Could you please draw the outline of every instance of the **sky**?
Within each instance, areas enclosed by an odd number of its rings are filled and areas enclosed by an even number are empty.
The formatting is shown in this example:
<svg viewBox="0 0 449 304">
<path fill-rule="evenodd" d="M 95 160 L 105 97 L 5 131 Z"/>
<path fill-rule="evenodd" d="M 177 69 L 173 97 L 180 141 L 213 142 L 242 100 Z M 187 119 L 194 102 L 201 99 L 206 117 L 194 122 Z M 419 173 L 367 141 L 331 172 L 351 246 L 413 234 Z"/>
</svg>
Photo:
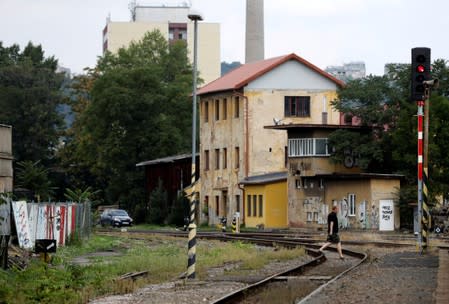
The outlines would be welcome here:
<svg viewBox="0 0 449 304">
<path fill-rule="evenodd" d="M 409 63 L 412 47 L 430 47 L 432 52 L 432 60 L 439 59 L 449 60 L 449 1 L 444 0 L 264 0 L 265 42 L 265 58 L 295 53 L 322 69 L 332 65 L 340 65 L 355 61 L 365 61 L 367 74 L 382 75 L 385 63 Z M 46 57 L 55 56 L 61 66 L 71 69 L 72 73 L 81 74 L 85 67 L 95 67 L 98 56 L 102 56 L 102 32 L 108 16 L 114 21 L 130 21 L 129 4 L 132 0 L 0 0 L 0 39 L 4 47 L 18 44 L 22 49 L 30 41 L 36 45 L 42 45 Z M 244 62 L 245 16 L 246 0 L 190 0 L 193 9 L 203 14 L 204 22 L 221 23 L 221 60 L 228 62 L 237 61 Z M 186 0 L 139 0 L 137 4 L 168 4 L 179 3 Z"/>
</svg>

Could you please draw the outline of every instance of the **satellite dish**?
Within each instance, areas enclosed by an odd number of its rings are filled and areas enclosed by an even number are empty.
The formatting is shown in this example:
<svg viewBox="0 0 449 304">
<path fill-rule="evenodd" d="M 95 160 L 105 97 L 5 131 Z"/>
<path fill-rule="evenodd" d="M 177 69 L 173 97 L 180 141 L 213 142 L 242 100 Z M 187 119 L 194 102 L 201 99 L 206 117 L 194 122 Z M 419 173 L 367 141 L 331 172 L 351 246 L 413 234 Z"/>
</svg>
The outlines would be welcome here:
<svg viewBox="0 0 449 304">
<path fill-rule="evenodd" d="M 273 121 L 275 125 L 279 125 L 281 123 L 282 119 L 273 118 Z"/>
<path fill-rule="evenodd" d="M 344 162 L 344 166 L 347 168 L 352 168 L 354 165 L 354 159 L 352 155 L 347 155 L 346 157 L 345 155 Z"/>
</svg>

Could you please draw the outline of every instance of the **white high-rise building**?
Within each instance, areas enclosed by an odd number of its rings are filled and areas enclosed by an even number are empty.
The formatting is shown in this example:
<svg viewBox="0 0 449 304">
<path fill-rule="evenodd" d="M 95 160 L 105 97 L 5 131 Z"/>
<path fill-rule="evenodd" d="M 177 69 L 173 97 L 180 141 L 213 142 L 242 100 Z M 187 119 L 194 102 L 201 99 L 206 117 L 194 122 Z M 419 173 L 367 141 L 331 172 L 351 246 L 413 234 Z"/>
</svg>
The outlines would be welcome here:
<svg viewBox="0 0 449 304">
<path fill-rule="evenodd" d="M 326 67 L 325 71 L 337 78 L 343 81 L 346 81 L 365 77 L 366 76 L 366 72 L 365 63 L 361 61 L 356 61 L 358 62 L 352 62 L 346 63 L 341 66 L 330 66 Z"/>
</svg>

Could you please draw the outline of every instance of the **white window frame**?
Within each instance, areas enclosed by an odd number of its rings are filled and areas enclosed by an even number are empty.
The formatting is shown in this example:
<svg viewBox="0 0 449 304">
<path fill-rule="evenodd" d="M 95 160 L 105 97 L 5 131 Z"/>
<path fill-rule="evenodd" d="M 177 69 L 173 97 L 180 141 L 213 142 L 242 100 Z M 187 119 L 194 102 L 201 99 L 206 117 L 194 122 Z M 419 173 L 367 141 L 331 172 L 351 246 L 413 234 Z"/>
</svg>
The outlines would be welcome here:
<svg viewBox="0 0 449 304">
<path fill-rule="evenodd" d="M 291 157 L 319 156 L 330 156 L 328 149 L 328 138 L 292 138 L 288 140 L 288 156 Z M 319 147 L 320 141 L 325 141 L 325 150 L 322 154 L 317 147 Z"/>
<path fill-rule="evenodd" d="M 307 212 L 307 222 L 312 222 L 313 220 L 313 212 Z"/>
<path fill-rule="evenodd" d="M 356 216 L 356 195 L 354 193 L 350 193 L 349 195 L 348 193 L 348 216 Z"/>
</svg>

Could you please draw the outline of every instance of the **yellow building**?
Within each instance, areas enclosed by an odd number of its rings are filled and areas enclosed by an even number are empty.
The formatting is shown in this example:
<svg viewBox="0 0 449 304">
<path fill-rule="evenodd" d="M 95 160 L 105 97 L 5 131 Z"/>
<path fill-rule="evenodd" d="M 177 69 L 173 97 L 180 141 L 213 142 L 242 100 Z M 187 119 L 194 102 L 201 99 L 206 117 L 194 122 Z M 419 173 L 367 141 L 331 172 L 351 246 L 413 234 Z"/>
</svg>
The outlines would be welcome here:
<svg viewBox="0 0 449 304">
<path fill-rule="evenodd" d="M 107 50 L 113 53 L 117 52 L 119 48 L 128 46 L 132 41 L 137 42 L 142 39 L 146 32 L 155 30 L 159 30 L 169 43 L 178 40 L 186 40 L 190 61 L 193 62 L 194 23 L 187 18 L 190 11 L 190 6 L 135 6 L 132 8 L 133 14 L 133 20 L 130 22 L 113 22 L 108 18 L 107 23 L 103 31 L 103 53 Z M 198 65 L 199 77 L 207 83 L 220 77 L 221 72 L 220 55 L 220 25 L 216 23 L 198 22 Z"/>
<path fill-rule="evenodd" d="M 342 82 L 295 54 L 290 54 L 243 65 L 201 88 L 198 92 L 199 97 L 200 167 L 201 190 L 200 195 L 200 209 L 209 211 L 200 215 L 199 221 L 218 225 L 220 217 L 227 216 L 229 221 L 235 212 L 240 212 L 246 225 L 246 219 L 243 210 L 245 206 L 245 196 L 240 182 L 251 177 L 270 173 L 287 171 L 287 133 L 265 128 L 266 125 L 281 124 L 286 125 L 295 123 L 314 124 L 340 124 L 340 114 L 332 108 L 331 103 L 336 97 L 337 88 L 343 86 Z"/>
<path fill-rule="evenodd" d="M 289 206 L 288 211 L 288 227 L 300 227 L 317 228 L 324 227 L 327 223 L 327 216 L 333 206 L 339 206 L 339 225 L 343 228 L 371 229 L 388 231 L 398 229 L 400 224 L 399 207 L 397 203 L 400 186 L 401 175 L 365 173 L 359 168 L 357 158 L 349 150 L 343 164 L 334 163 L 329 160 L 330 154 L 327 143 L 327 138 L 330 133 L 338 129 L 347 129 L 356 132 L 365 132 L 366 128 L 350 125 L 293 124 L 289 125 L 267 126 L 269 129 L 288 130 L 288 173 L 287 177 Z"/>
<path fill-rule="evenodd" d="M 286 181 L 287 177 L 287 172 L 278 172 L 276 173 L 270 173 L 262 175 L 249 177 L 245 178 L 240 184 L 244 187 L 245 197 L 246 197 L 244 210 L 241 211 L 244 214 L 246 227 L 280 228 L 284 228 L 288 227 L 287 212 L 287 185 Z"/>
</svg>

